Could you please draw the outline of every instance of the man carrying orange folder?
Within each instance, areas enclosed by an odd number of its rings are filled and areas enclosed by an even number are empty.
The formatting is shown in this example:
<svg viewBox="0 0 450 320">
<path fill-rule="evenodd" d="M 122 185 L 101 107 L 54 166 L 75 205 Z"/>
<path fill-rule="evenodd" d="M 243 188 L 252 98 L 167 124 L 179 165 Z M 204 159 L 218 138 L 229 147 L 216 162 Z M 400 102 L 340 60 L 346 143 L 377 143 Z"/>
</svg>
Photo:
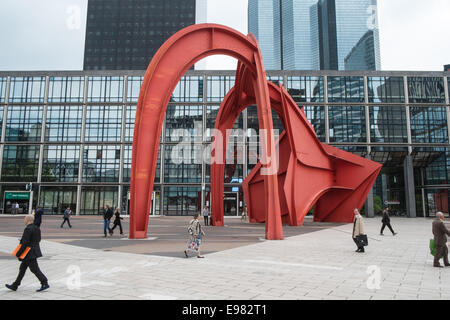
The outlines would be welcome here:
<svg viewBox="0 0 450 320">
<path fill-rule="evenodd" d="M 48 281 L 44 274 L 40 270 L 38 265 L 37 258 L 42 257 L 42 255 L 39 244 L 41 240 L 41 233 L 39 227 L 34 224 L 34 215 L 27 215 L 24 220 L 26 227 L 25 229 L 19 245 L 13 253 L 18 259 L 22 262 L 19 269 L 19 273 L 15 282 L 10 285 L 5 283 L 6 288 L 16 291 L 20 285 L 27 269 L 30 268 L 31 272 L 38 278 L 41 283 L 41 288 L 36 291 L 39 292 L 49 288 Z"/>
</svg>

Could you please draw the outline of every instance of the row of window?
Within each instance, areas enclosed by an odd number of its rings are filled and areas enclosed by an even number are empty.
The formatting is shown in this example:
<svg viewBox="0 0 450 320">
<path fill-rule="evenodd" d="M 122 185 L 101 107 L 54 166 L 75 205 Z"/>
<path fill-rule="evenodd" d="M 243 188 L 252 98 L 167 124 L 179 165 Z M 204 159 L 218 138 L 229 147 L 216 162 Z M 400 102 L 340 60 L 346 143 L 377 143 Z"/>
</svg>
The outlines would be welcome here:
<svg viewBox="0 0 450 320">
<path fill-rule="evenodd" d="M 269 80 L 286 86 L 289 92 L 297 103 L 308 102 L 324 102 L 324 77 L 317 77 L 301 76 L 297 77 L 287 77 L 287 84 L 283 83 L 283 77 L 268 77 Z M 368 77 L 368 103 L 406 103 L 404 80 L 403 77 Z M 410 103 L 445 103 L 445 86 L 443 77 L 408 77 L 408 95 Z M 364 82 L 364 77 L 357 77 L 329 76 L 327 81 L 328 89 L 328 102 L 340 102 L 365 103 Z M 88 77 L 87 102 L 123 102 L 124 77 Z M 43 103 L 45 92 L 45 77 L 12 77 L 10 86 L 9 103 Z M 53 103 L 65 102 L 80 103 L 84 102 L 84 77 L 50 77 L 48 98 L 48 102 Z M 203 94 L 203 78 L 198 76 L 184 76 L 178 84 L 172 96 L 172 101 L 179 102 L 200 102 L 204 100 Z M 206 78 L 206 102 L 221 102 L 226 94 L 234 84 L 234 76 L 211 76 Z M 137 102 L 143 77 L 128 77 L 127 102 Z M 6 88 L 6 77 L 0 77 L 0 103 L 5 102 Z"/>
</svg>

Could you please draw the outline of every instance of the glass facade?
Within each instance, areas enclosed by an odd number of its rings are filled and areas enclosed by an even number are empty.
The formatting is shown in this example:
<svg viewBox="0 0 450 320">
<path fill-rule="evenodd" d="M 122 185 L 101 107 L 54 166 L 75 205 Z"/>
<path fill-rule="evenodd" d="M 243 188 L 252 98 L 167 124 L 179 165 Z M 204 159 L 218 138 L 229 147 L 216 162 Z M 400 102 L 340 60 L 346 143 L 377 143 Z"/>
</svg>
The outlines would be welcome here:
<svg viewBox="0 0 450 320">
<path fill-rule="evenodd" d="M 6 191 L 17 190 L 25 191 L 26 183 L 33 182 L 33 202 L 42 204 L 46 214 L 61 214 L 65 206 L 70 205 L 73 211 L 83 215 L 100 214 L 103 205 L 121 206 L 123 212 L 128 212 L 128 197 L 131 179 L 132 145 L 137 104 L 144 71 L 85 72 L 48 73 L 30 72 L 27 77 L 20 73 L 0 73 L 0 121 L 2 125 L 0 151 L 0 200 Z M 368 157 L 383 164 L 383 168 L 373 188 L 374 207 L 376 213 L 381 204 L 389 203 L 397 214 L 406 213 L 408 200 L 405 168 L 410 158 L 414 180 L 414 188 L 417 216 L 432 216 L 436 210 L 448 212 L 450 168 L 449 113 L 448 88 L 449 74 L 436 72 L 379 72 L 267 71 L 267 79 L 276 84 L 283 84 L 316 131 L 319 140 L 360 156 Z M 190 71 L 180 81 L 173 92 L 164 120 L 155 178 L 152 213 L 168 215 L 188 215 L 200 209 L 203 204 L 210 203 L 210 163 L 201 159 L 210 159 L 211 134 L 222 100 L 234 84 L 234 72 L 222 71 Z M 239 214 L 244 202 L 241 184 L 256 163 L 259 124 L 256 106 L 249 106 L 235 121 L 233 128 L 253 135 L 242 138 L 233 131 L 234 146 L 229 145 L 226 155 L 229 162 L 225 168 L 225 215 Z M 273 110 L 272 115 L 275 130 L 284 131 L 280 117 Z M 0 209 L 7 213 L 9 204 L 2 202 Z M 185 140 L 179 133 L 189 133 L 190 140 Z"/>
</svg>

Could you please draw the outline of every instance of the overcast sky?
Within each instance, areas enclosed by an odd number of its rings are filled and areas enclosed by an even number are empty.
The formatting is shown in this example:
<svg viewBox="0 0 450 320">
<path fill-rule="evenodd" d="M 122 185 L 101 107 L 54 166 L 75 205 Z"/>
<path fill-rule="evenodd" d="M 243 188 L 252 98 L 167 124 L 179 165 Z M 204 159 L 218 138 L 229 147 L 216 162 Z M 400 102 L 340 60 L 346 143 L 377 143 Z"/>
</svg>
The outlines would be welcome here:
<svg viewBox="0 0 450 320">
<path fill-rule="evenodd" d="M 86 22 L 87 0 L 0 0 L 0 70 L 81 70 L 83 66 L 84 44 Z M 382 70 L 416 70 L 443 71 L 443 64 L 450 64 L 450 42 L 448 38 L 450 34 L 450 0 L 378 0 L 378 10 L 380 33 Z M 206 22 L 225 24 L 247 34 L 247 0 L 199 0 L 208 2 Z M 202 61 L 201 67 L 211 69 L 234 69 L 235 63 L 231 58 L 211 57 L 206 61 Z"/>
</svg>

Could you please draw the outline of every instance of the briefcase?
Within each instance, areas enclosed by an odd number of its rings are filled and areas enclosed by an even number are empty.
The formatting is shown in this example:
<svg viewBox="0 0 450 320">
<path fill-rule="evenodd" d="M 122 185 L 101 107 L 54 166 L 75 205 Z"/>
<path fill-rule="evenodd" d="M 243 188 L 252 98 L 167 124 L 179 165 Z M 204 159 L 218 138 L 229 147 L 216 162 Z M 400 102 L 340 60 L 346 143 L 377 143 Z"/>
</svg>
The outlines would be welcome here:
<svg viewBox="0 0 450 320">
<path fill-rule="evenodd" d="M 25 258 L 31 249 L 30 247 L 26 247 L 25 249 L 20 256 L 17 256 L 17 254 L 20 250 L 22 248 L 22 244 L 19 244 L 13 252 L 12 255 L 13 256 L 17 257 L 22 260 Z"/>
<path fill-rule="evenodd" d="M 359 245 L 360 243 L 360 246 L 368 246 L 368 239 L 367 235 L 363 234 L 365 235 L 358 235 L 356 238 L 358 242 Z"/>
</svg>

